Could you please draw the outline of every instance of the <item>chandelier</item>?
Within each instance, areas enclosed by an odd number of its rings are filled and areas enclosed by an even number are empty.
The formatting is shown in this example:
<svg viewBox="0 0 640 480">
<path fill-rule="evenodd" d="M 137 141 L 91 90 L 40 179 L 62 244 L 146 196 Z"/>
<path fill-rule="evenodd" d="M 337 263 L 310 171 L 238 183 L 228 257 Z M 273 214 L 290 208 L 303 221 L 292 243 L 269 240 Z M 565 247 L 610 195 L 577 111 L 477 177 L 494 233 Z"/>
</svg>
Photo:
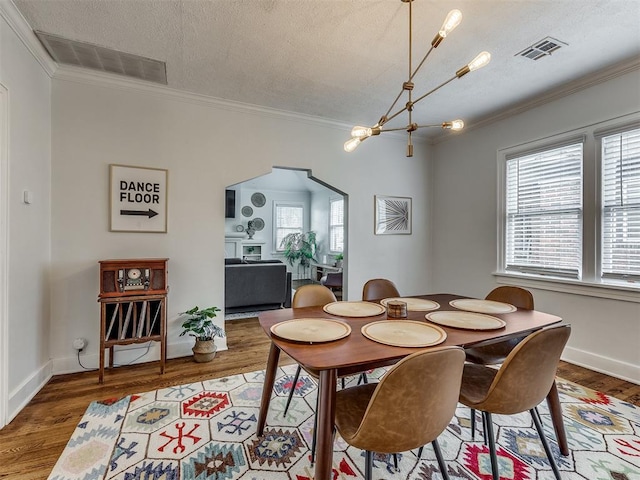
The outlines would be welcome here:
<svg viewBox="0 0 640 480">
<path fill-rule="evenodd" d="M 373 127 L 355 126 L 351 132 L 352 138 L 345 142 L 344 147 L 345 152 L 352 152 L 361 143 L 368 138 L 386 132 L 406 130 L 408 134 L 407 157 L 413 157 L 412 133 L 420 128 L 437 127 L 444 129 L 459 130 L 464 127 L 464 122 L 459 119 L 436 124 L 419 125 L 413 122 L 412 114 L 414 106 L 419 102 L 455 79 L 463 76 L 486 65 L 490 62 L 491 56 L 489 52 L 484 51 L 479 54 L 470 62 L 458 70 L 454 76 L 414 100 L 413 95 L 414 84 L 413 79 L 434 49 L 461 23 L 462 13 L 456 9 L 449 12 L 442 26 L 431 43 L 431 47 L 416 68 L 413 71 L 412 56 L 412 0 L 400 0 L 409 5 L 409 51 L 408 80 L 403 83 L 401 90 L 387 111 Z M 393 128 L 388 128 L 384 125 L 406 111 L 408 115 L 408 123 L 404 126 Z M 404 93 L 407 92 L 408 100 L 404 106 L 391 113 Z"/>
</svg>

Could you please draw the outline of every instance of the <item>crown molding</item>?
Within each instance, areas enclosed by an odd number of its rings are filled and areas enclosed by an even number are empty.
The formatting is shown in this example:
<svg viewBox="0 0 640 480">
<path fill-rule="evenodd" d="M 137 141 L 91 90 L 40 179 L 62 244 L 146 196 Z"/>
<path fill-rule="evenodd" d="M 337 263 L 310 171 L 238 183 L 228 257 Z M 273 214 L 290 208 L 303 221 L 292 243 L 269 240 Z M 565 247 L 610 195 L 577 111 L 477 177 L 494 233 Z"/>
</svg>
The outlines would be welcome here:
<svg viewBox="0 0 640 480">
<path fill-rule="evenodd" d="M 282 119 L 333 128 L 337 128 L 343 131 L 352 129 L 352 125 L 336 120 L 266 107 L 194 93 L 179 90 L 163 85 L 124 76 L 66 65 L 59 65 L 53 77 L 56 80 L 123 90 L 181 102 L 213 107 L 230 111 Z"/>
<path fill-rule="evenodd" d="M 581 91 L 586 89 L 632 72 L 640 70 L 640 59 L 636 57 L 632 58 L 572 81 L 549 91 L 532 99 L 517 103 L 512 106 L 493 114 L 474 121 L 467 127 L 458 134 L 474 130 L 519 114 Z M 434 145 L 452 137 L 440 134 L 433 137 L 430 143 Z"/>
<path fill-rule="evenodd" d="M 28 50 L 49 76 L 53 77 L 58 67 L 56 63 L 51 58 L 39 41 L 33 32 L 27 21 L 11 0 L 0 0 L 0 16 L 6 21 L 9 26 L 16 34 Z"/>
</svg>

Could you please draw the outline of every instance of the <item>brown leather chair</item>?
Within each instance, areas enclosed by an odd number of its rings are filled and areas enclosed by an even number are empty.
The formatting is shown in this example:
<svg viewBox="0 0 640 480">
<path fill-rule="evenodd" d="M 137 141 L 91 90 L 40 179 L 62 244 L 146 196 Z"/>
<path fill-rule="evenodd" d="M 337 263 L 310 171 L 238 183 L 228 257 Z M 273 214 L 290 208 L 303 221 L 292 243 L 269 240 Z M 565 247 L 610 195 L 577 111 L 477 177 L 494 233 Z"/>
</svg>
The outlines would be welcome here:
<svg viewBox="0 0 640 480">
<path fill-rule="evenodd" d="M 342 437 L 348 444 L 366 451 L 365 480 L 371 480 L 373 467 L 373 452 L 390 454 L 420 447 L 431 442 L 434 449 L 442 477 L 448 480 L 447 469 L 437 442 L 437 437 L 445 430 L 454 414 L 458 399 L 464 362 L 464 351 L 458 347 L 444 347 L 439 349 L 423 350 L 406 357 L 391 368 L 377 384 L 365 384 L 336 392 L 336 426 Z"/>
<path fill-rule="evenodd" d="M 524 337 L 520 337 L 481 347 L 473 347 L 465 350 L 467 361 L 478 364 L 485 365 L 495 365 L 503 362 L 510 352 Z M 519 309 L 534 310 L 534 302 L 532 293 L 524 288 L 513 286 L 500 286 L 491 291 L 485 298 L 490 300 L 512 304 Z"/>
<path fill-rule="evenodd" d="M 482 411 L 489 446 L 493 479 L 500 480 L 491 414 L 511 415 L 529 410 L 556 478 L 560 480 L 560 474 L 544 434 L 540 418 L 536 407 L 548 394 L 554 381 L 560 357 L 570 335 L 571 329 L 569 325 L 562 325 L 540 330 L 529 335 L 512 350 L 499 369 L 477 364 L 465 363 L 459 402 L 473 409 Z"/>
<path fill-rule="evenodd" d="M 323 306 L 329 303 L 335 302 L 336 298 L 332 291 L 323 285 L 313 284 L 308 284 L 297 288 L 292 301 L 292 308 L 299 308 L 315 306 Z"/>
<path fill-rule="evenodd" d="M 400 294 L 393 282 L 387 279 L 371 279 L 365 283 L 363 288 L 362 301 L 369 301 L 393 297 L 399 297 Z"/>
<path fill-rule="evenodd" d="M 336 298 L 333 292 L 328 288 L 322 285 L 314 284 L 302 285 L 297 289 L 292 300 L 292 308 L 300 308 L 316 306 L 322 306 L 336 301 Z M 295 389 L 301 370 L 301 366 L 298 365 L 289 394 L 284 411 L 283 416 L 286 416 L 289 407 L 292 400 Z"/>
<path fill-rule="evenodd" d="M 479 347 L 473 347 L 465 349 L 466 361 L 480 365 L 496 365 L 502 363 L 517 344 L 526 337 L 518 337 L 501 342 Z M 491 291 L 485 298 L 490 300 L 512 304 L 518 308 L 528 310 L 534 310 L 534 301 L 532 293 L 528 290 L 517 286 L 499 286 Z M 568 448 L 566 444 L 566 438 L 557 387 L 554 381 L 547 397 L 550 408 L 553 404 L 552 412 L 558 412 L 558 414 L 552 417 L 553 426 L 563 454 L 568 454 Z M 471 424 L 473 438 L 475 433 L 475 415 L 472 409 Z"/>
</svg>

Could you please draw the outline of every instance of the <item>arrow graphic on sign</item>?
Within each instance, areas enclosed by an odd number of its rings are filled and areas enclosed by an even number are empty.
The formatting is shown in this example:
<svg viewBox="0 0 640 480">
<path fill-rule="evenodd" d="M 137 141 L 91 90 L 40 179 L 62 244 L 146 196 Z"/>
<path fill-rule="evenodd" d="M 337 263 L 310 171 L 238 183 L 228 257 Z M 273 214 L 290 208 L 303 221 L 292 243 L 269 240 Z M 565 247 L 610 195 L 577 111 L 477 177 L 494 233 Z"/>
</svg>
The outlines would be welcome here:
<svg viewBox="0 0 640 480">
<path fill-rule="evenodd" d="M 158 215 L 158 213 L 150 209 L 146 210 L 148 211 L 140 210 L 120 210 L 120 214 L 123 215 L 144 216 L 148 216 L 148 218 L 151 218 L 157 215 Z"/>
</svg>

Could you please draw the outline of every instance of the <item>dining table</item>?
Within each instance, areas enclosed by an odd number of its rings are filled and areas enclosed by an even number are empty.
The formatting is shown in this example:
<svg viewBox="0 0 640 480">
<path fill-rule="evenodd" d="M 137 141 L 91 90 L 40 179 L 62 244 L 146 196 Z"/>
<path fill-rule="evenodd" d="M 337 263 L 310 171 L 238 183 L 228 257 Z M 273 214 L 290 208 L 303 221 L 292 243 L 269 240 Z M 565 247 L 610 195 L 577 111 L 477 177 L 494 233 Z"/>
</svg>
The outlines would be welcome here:
<svg viewBox="0 0 640 480">
<path fill-rule="evenodd" d="M 448 346 L 471 347 L 494 343 L 510 338 L 519 337 L 548 326 L 562 322 L 560 317 L 539 311 L 514 308 L 508 313 L 491 313 L 491 317 L 501 319 L 500 328 L 474 329 L 447 326 L 440 323 L 435 326 L 446 334 L 446 338 L 438 340 L 438 345 L 422 347 L 410 347 L 390 345 L 373 340 L 362 333 L 362 328 L 377 321 L 396 320 L 388 317 L 386 308 L 380 308 L 380 314 L 368 316 L 329 314 L 323 306 L 279 309 L 259 313 L 259 323 L 271 341 L 257 426 L 257 436 L 263 434 L 281 352 L 284 352 L 307 370 L 319 378 L 316 443 L 317 447 L 315 469 L 315 480 L 328 480 L 332 478 L 333 444 L 337 379 L 344 376 L 361 373 L 372 369 L 391 365 L 418 350 Z M 291 340 L 272 333 L 272 328 L 281 323 L 297 319 L 326 319 L 335 320 L 349 326 L 349 334 L 336 340 L 319 342 Z M 470 297 L 455 294 L 439 293 L 441 294 L 411 295 L 411 299 L 422 299 L 436 304 L 432 311 L 443 312 L 461 312 L 451 304 Z M 434 325 L 427 318 L 429 311 L 409 309 L 403 319 Z M 559 416 L 561 426 L 562 418 L 557 392 L 550 392 L 548 399 L 550 411 L 554 420 Z M 568 450 L 564 429 L 556 432 L 561 452 L 567 456 Z M 379 299 L 376 304 L 384 303 L 384 299 Z M 364 302 L 336 302 L 347 304 Z"/>
</svg>

